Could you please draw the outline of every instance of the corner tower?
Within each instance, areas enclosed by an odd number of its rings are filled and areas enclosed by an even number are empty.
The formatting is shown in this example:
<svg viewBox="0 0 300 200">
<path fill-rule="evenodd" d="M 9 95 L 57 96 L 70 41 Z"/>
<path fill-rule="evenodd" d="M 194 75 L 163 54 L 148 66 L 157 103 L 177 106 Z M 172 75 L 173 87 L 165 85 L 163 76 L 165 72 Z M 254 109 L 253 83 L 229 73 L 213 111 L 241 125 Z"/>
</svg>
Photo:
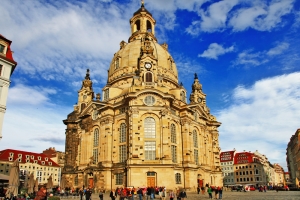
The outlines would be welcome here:
<svg viewBox="0 0 300 200">
<path fill-rule="evenodd" d="M 83 185 L 101 189 L 110 189 L 118 187 L 131 186 L 135 187 L 165 185 L 171 188 L 180 188 L 192 189 L 207 183 L 221 186 L 222 182 L 219 158 L 218 128 L 221 124 L 210 112 L 205 103 L 205 95 L 202 91 L 202 87 L 196 75 L 193 86 L 193 92 L 190 97 L 190 103 L 187 102 L 187 93 L 183 85 L 179 84 L 176 64 L 168 51 L 168 44 L 159 44 L 155 36 L 155 20 L 150 12 L 143 5 L 135 12 L 130 20 L 131 34 L 127 42 L 121 41 L 119 50 L 115 53 L 109 66 L 107 83 L 103 88 L 102 100 L 99 94 L 94 100 L 92 88 L 82 87 L 79 92 L 78 103 L 74 106 L 74 110 L 64 122 L 67 126 L 66 133 L 66 157 L 66 165 L 63 172 L 65 177 L 70 183 L 69 187 L 78 187 Z M 84 94 L 90 94 L 90 99 L 84 100 Z M 88 75 L 83 82 L 91 83 Z M 200 98 L 204 99 L 200 103 L 195 101 Z M 84 108 L 80 105 L 84 103 Z"/>
</svg>

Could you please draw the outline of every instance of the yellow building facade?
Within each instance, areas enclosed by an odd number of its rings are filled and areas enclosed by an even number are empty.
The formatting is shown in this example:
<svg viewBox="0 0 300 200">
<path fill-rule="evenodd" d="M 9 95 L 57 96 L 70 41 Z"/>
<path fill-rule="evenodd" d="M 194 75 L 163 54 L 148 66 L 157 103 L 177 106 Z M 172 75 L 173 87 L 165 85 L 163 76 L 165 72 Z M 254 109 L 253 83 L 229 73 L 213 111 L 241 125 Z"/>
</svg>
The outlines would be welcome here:
<svg viewBox="0 0 300 200">
<path fill-rule="evenodd" d="M 116 52 L 109 67 L 107 84 L 103 87 L 102 99 L 98 93 L 95 99 L 89 69 L 87 72 L 81 88 L 78 92 L 78 102 L 74 107 L 74 111 L 63 121 L 66 126 L 65 164 L 63 174 L 68 187 L 92 187 L 96 189 L 110 189 L 123 186 L 132 186 L 136 187 L 147 186 L 165 186 L 169 188 L 184 188 L 193 190 L 199 185 L 207 184 L 222 186 L 222 175 L 219 156 L 220 152 L 218 137 L 219 137 L 218 128 L 221 124 L 211 113 L 206 104 L 206 97 L 196 74 L 194 76 L 194 81 L 191 85 L 192 92 L 187 103 L 187 91 L 178 80 L 178 73 L 175 62 L 169 53 L 167 44 L 159 44 L 155 36 L 155 20 L 142 4 L 141 8 L 135 12 L 130 20 L 131 34 L 127 42 L 121 41 L 120 50 Z"/>
</svg>

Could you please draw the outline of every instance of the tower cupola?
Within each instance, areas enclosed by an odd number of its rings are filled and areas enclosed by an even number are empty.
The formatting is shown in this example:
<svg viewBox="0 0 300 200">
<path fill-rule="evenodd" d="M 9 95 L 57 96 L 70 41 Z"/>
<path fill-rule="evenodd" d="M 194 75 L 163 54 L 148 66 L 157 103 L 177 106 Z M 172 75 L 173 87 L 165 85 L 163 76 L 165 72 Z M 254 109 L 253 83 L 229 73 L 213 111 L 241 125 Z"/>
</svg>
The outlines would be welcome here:
<svg viewBox="0 0 300 200">
<path fill-rule="evenodd" d="M 134 13 L 132 18 L 130 19 L 131 33 L 131 37 L 129 38 L 129 42 L 138 38 L 135 37 L 138 35 L 146 35 L 152 37 L 156 42 L 157 40 L 155 37 L 155 26 L 156 22 L 151 13 L 146 9 L 143 1 L 142 0 L 141 8 Z"/>
</svg>

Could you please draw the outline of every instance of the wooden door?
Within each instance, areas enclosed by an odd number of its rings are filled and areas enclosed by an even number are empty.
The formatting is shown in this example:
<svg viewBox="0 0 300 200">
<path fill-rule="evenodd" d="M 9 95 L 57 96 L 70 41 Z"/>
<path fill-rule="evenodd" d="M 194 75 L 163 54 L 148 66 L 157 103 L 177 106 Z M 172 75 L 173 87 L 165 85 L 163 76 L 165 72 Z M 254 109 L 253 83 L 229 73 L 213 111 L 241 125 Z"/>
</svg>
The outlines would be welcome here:
<svg viewBox="0 0 300 200">
<path fill-rule="evenodd" d="M 147 187 L 155 187 L 155 177 L 147 177 Z"/>
<path fill-rule="evenodd" d="M 94 187 L 93 183 L 94 184 L 93 178 L 89 178 L 89 187 L 92 188 Z"/>
</svg>

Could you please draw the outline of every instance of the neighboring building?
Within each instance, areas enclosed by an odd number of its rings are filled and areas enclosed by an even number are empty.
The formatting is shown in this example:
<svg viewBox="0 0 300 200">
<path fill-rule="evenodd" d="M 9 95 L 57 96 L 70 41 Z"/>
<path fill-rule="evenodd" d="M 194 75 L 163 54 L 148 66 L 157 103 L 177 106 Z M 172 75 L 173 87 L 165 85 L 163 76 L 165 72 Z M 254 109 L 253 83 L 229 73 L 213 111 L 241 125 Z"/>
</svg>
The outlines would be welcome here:
<svg viewBox="0 0 300 200">
<path fill-rule="evenodd" d="M 61 177 L 61 173 L 64 167 L 65 159 L 65 153 L 60 151 L 56 151 L 55 147 L 51 147 L 47 149 L 42 152 L 45 155 L 50 158 L 60 166 L 61 170 L 59 172 L 58 177 Z"/>
<path fill-rule="evenodd" d="M 285 185 L 284 171 L 282 167 L 277 163 L 274 164 L 275 174 L 275 185 L 285 186 L 286 184 Z"/>
<path fill-rule="evenodd" d="M 4 117 L 4 115 L 6 111 L 6 104 L 10 82 L 10 78 L 14 70 L 17 65 L 17 62 L 15 62 L 12 55 L 13 53 L 10 48 L 10 46 L 12 42 L 0 34 L 0 140 L 2 137 L 2 129 Z"/>
<path fill-rule="evenodd" d="M 223 152 L 220 153 L 220 159 L 221 167 L 223 175 L 223 185 L 226 186 L 230 186 L 235 185 L 234 172 L 234 164 L 235 148 L 233 151 L 229 151 Z"/>
<path fill-rule="evenodd" d="M 286 149 L 287 161 L 288 170 L 290 174 L 290 181 L 288 182 L 291 182 L 293 186 L 300 187 L 299 180 L 300 182 L 300 129 L 297 129 L 297 130 L 293 136 L 291 137 Z"/>
<path fill-rule="evenodd" d="M 98 93 L 95 100 L 89 69 L 87 72 L 81 88 L 78 92 L 78 102 L 74 107 L 74 111 L 63 121 L 66 127 L 65 165 L 63 175 L 66 179 L 69 187 L 80 187 L 84 185 L 98 189 L 109 189 L 124 186 L 166 186 L 170 188 L 180 188 L 193 189 L 202 184 L 218 185 L 222 187 L 222 176 L 219 157 L 220 151 L 218 137 L 218 128 L 221 124 L 211 113 L 206 104 L 206 97 L 196 74 L 192 86 L 192 92 L 189 99 L 191 103 L 187 103 L 187 91 L 178 80 L 178 73 L 175 62 L 169 53 L 167 44 L 158 45 L 154 30 L 156 22 L 149 11 L 142 4 L 141 8 L 135 12 L 130 20 L 131 34 L 126 44 L 123 40 L 120 44 L 120 50 L 115 53 L 108 71 L 108 80 L 103 89 L 103 100 Z"/>
<path fill-rule="evenodd" d="M 0 174 L 9 175 L 11 166 L 16 159 L 18 159 L 19 163 L 20 175 L 22 179 L 26 181 L 28 176 L 32 173 L 34 173 L 34 178 L 39 180 L 39 185 L 43 185 L 47 183 L 47 179 L 52 175 L 52 178 L 54 186 L 58 186 L 59 185 L 61 170 L 60 166 L 44 154 L 29 152 L 17 150 L 9 149 L 4 150 L 0 151 Z"/>
<path fill-rule="evenodd" d="M 237 152 L 233 151 L 221 152 L 220 156 L 220 160 L 223 174 L 223 180 L 224 186 L 229 186 L 238 184 L 239 185 L 253 184 L 257 187 L 262 185 L 269 186 L 286 185 L 283 176 L 284 172 L 282 167 L 278 164 L 271 164 L 266 156 L 258 152 L 257 149 L 254 153 L 243 151 L 245 152 Z M 232 182 L 231 169 L 231 165 L 233 168 L 233 180 Z M 233 158 L 234 163 L 232 164 L 230 163 Z"/>
<path fill-rule="evenodd" d="M 50 158 L 55 162 L 61 166 L 62 169 L 64 167 L 65 157 L 65 153 L 60 151 L 56 151 L 55 147 L 51 147 L 47 149 L 42 152 L 42 153 Z"/>
<path fill-rule="evenodd" d="M 256 186 L 264 185 L 263 175 L 264 171 L 263 164 L 260 163 L 260 158 L 253 153 L 249 152 L 242 152 L 240 153 L 236 153 L 235 155 L 234 164 L 234 168 L 235 172 L 234 172 L 236 184 L 240 184 L 243 185 L 248 184 L 252 184 Z"/>
</svg>

